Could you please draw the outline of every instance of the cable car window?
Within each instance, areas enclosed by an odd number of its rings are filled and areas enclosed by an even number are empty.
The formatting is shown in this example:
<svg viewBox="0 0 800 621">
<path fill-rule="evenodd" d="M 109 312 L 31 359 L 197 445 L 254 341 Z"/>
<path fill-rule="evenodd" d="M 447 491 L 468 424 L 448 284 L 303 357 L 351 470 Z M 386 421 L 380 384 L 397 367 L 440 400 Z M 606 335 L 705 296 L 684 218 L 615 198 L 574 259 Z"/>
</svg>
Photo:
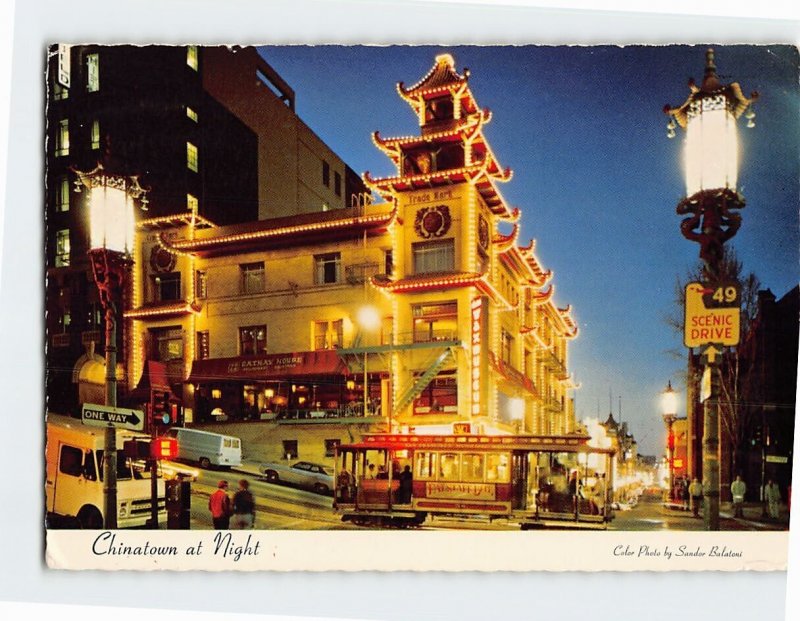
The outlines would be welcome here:
<svg viewBox="0 0 800 621">
<path fill-rule="evenodd" d="M 440 456 L 439 479 L 442 480 L 459 480 L 459 455 L 455 453 L 442 453 Z"/>
<path fill-rule="evenodd" d="M 463 481 L 474 482 L 482 482 L 484 478 L 484 455 L 476 453 L 470 453 L 462 455 L 462 471 L 461 478 Z"/>
<path fill-rule="evenodd" d="M 435 478 L 437 457 L 437 453 L 421 452 L 417 452 L 415 456 L 415 460 L 414 477 L 418 479 L 431 479 Z"/>
<path fill-rule="evenodd" d="M 509 466 L 509 456 L 506 452 L 501 454 L 488 454 L 486 461 L 486 470 L 487 474 L 486 479 L 489 482 L 508 482 L 510 473 Z"/>
</svg>

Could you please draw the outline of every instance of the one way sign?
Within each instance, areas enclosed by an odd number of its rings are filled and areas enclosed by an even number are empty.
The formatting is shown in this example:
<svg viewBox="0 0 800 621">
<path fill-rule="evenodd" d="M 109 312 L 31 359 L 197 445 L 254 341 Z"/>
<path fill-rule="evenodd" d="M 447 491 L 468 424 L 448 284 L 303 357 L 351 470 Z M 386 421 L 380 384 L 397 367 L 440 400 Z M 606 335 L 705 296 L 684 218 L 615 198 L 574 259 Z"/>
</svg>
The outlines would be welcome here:
<svg viewBox="0 0 800 621">
<path fill-rule="evenodd" d="M 141 431 L 144 427 L 144 416 L 143 411 L 123 408 L 118 408 L 96 404 L 84 404 L 82 410 L 82 422 L 87 425 L 105 427 L 111 427 Z"/>
</svg>

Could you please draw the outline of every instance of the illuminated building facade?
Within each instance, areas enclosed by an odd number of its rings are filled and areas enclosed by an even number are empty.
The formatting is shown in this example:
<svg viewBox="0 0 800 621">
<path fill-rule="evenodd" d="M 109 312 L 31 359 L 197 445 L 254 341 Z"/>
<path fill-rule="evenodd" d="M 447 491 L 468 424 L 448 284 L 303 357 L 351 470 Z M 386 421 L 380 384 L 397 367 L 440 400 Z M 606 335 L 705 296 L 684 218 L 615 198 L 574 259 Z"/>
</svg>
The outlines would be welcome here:
<svg viewBox="0 0 800 621">
<path fill-rule="evenodd" d="M 483 128 L 491 119 L 491 114 L 477 105 L 468 84 L 468 73 L 457 74 L 451 55 L 441 55 L 425 77 L 410 88 L 398 83 L 397 92 L 419 119 L 420 135 L 384 139 L 377 131 L 372 139 L 397 168 L 393 176 L 376 178 L 365 172 L 364 179 L 374 192 L 397 207 L 397 219 L 390 232 L 394 261 L 392 274 L 371 281 L 389 300 L 395 335 L 392 359 L 393 416 L 400 425 L 437 427 L 447 431 L 460 422 L 474 431 L 522 431 L 540 434 L 566 434 L 575 430 L 573 403 L 569 392 L 574 386 L 567 368 L 567 343 L 578 334 L 569 309 L 558 308 L 553 301 L 552 273 L 544 269 L 534 253 L 534 242 L 518 244 L 520 210 L 509 208 L 496 186 L 511 179 L 511 170 L 501 168 L 483 134 Z M 404 345 L 420 345 L 419 349 L 401 349 Z"/>
<path fill-rule="evenodd" d="M 104 370 L 102 313 L 87 259 L 88 222 L 87 193 L 75 193 L 76 170 L 88 171 L 110 156 L 125 170 L 111 171 L 138 176 L 148 196 L 146 219 L 177 217 L 190 213 L 221 226 L 264 219 L 348 207 L 366 188 L 354 172 L 295 114 L 295 93 L 253 48 L 147 45 L 91 45 L 54 45 L 49 49 L 45 202 L 47 275 L 46 352 L 48 409 L 65 413 L 77 413 L 81 402 L 96 402 L 102 392 Z M 122 389 L 135 387 L 126 376 L 120 378 Z M 118 347 L 122 353 L 127 341 L 121 340 Z"/>
<path fill-rule="evenodd" d="M 133 305 L 126 314 L 129 327 L 128 372 L 134 383 L 139 382 L 150 359 L 166 363 L 175 394 L 182 391 L 188 421 L 255 418 L 290 423 L 266 428 L 306 426 L 305 435 L 319 433 L 311 454 L 272 431 L 277 453 L 319 458 L 323 437 L 341 435 L 347 425 L 423 433 L 501 433 L 568 434 L 576 431 L 571 390 L 575 387 L 567 370 L 567 344 L 578 332 L 569 310 L 554 305 L 552 273 L 544 269 L 534 253 L 534 243 L 518 244 L 520 211 L 508 208 L 495 185 L 510 178 L 510 172 L 501 170 L 480 130 L 491 116 L 474 102 L 465 77 L 456 74 L 450 56 L 442 56 L 419 85 L 397 89 L 419 116 L 422 136 L 386 139 L 375 133 L 375 142 L 397 165 L 397 175 L 381 179 L 365 173 L 364 180 L 386 202 L 221 227 L 190 212 L 141 222 Z M 380 321 L 370 328 L 359 318 L 366 305 L 372 308 Z"/>
</svg>

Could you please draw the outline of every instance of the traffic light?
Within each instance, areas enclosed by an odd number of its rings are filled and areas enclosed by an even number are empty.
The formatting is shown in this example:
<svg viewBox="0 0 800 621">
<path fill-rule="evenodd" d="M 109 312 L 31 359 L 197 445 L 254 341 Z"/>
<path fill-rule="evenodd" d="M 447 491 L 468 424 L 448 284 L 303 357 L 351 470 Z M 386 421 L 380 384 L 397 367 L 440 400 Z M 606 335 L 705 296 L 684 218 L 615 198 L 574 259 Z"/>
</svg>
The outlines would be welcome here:
<svg viewBox="0 0 800 621">
<path fill-rule="evenodd" d="M 158 459 L 173 459 L 177 456 L 178 448 L 177 439 L 169 437 L 159 437 L 152 440 L 151 445 L 151 457 Z"/>
<path fill-rule="evenodd" d="M 151 402 L 152 410 L 152 420 L 155 425 L 170 425 L 172 421 L 171 414 L 171 406 L 169 398 L 169 393 L 153 393 L 153 397 Z"/>
</svg>

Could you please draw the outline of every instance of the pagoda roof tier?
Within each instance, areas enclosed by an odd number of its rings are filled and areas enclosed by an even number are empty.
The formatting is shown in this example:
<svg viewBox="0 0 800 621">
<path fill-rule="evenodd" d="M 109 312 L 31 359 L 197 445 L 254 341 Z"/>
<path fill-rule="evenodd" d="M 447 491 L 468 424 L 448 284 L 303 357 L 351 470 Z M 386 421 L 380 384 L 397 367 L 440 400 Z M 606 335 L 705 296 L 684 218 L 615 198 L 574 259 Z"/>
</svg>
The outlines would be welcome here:
<svg viewBox="0 0 800 621">
<path fill-rule="evenodd" d="M 551 270 L 544 270 L 541 266 L 536 257 L 531 254 L 524 254 L 517 245 L 512 245 L 506 248 L 498 250 L 498 257 L 502 262 L 526 281 L 525 284 L 536 288 L 543 287 L 551 279 L 553 275 Z"/>
<path fill-rule="evenodd" d="M 538 292 L 534 292 L 531 298 L 531 303 L 536 306 L 542 305 L 551 301 L 553 297 L 555 289 L 554 285 L 551 284 L 547 289 Z"/>
<path fill-rule="evenodd" d="M 427 74 L 415 84 L 409 87 L 405 86 L 404 82 L 398 82 L 397 87 L 398 94 L 416 110 L 423 100 L 437 97 L 446 93 L 458 94 L 462 100 L 462 106 L 467 113 L 475 112 L 478 108 L 476 103 L 467 84 L 470 72 L 465 68 L 462 75 L 455 70 L 455 63 L 453 57 L 449 54 L 443 54 L 436 57 L 434 64 Z"/>
<path fill-rule="evenodd" d="M 366 212 L 360 207 L 297 215 L 245 223 L 196 232 L 194 239 L 167 240 L 161 237 L 160 242 L 168 251 L 179 253 L 188 253 L 200 256 L 214 256 L 326 242 L 352 238 L 354 234 L 379 234 L 386 231 L 395 218 L 396 210 L 389 205 L 367 207 Z"/>
<path fill-rule="evenodd" d="M 554 307 L 559 318 L 563 326 L 563 333 L 566 338 L 571 339 L 575 338 L 578 334 L 578 327 L 571 315 L 571 306 L 569 305 L 564 308 Z"/>
<path fill-rule="evenodd" d="M 183 300 L 182 301 L 167 303 L 158 303 L 139 307 L 124 312 L 124 318 L 141 320 L 152 319 L 159 319 L 199 313 L 201 308 L 198 304 Z"/>
<path fill-rule="evenodd" d="M 373 178 L 367 170 L 362 177 L 366 184 L 384 197 L 391 196 L 396 193 L 445 186 L 472 181 L 490 210 L 497 215 L 508 218 L 514 218 L 514 212 L 509 210 L 504 200 L 494 185 L 493 177 L 500 181 L 509 181 L 512 174 L 509 169 L 490 175 L 487 171 L 487 161 L 475 165 L 423 174 L 411 175 L 400 175 L 389 177 Z"/>
<path fill-rule="evenodd" d="M 491 118 L 491 111 L 483 110 L 478 113 L 471 115 L 455 122 L 454 126 L 448 128 L 441 131 L 417 135 L 412 135 L 382 138 L 378 130 L 373 133 L 373 142 L 385 152 L 391 156 L 400 147 L 412 147 L 435 143 L 459 142 L 473 137 Z"/>
<path fill-rule="evenodd" d="M 513 308 L 497 289 L 488 282 L 487 273 L 467 272 L 438 272 L 410 276 L 396 280 L 392 280 L 380 275 L 372 277 L 371 284 L 380 290 L 389 293 L 415 293 L 436 290 L 443 290 L 466 287 L 475 287 L 497 302 L 509 308 Z"/>
</svg>

